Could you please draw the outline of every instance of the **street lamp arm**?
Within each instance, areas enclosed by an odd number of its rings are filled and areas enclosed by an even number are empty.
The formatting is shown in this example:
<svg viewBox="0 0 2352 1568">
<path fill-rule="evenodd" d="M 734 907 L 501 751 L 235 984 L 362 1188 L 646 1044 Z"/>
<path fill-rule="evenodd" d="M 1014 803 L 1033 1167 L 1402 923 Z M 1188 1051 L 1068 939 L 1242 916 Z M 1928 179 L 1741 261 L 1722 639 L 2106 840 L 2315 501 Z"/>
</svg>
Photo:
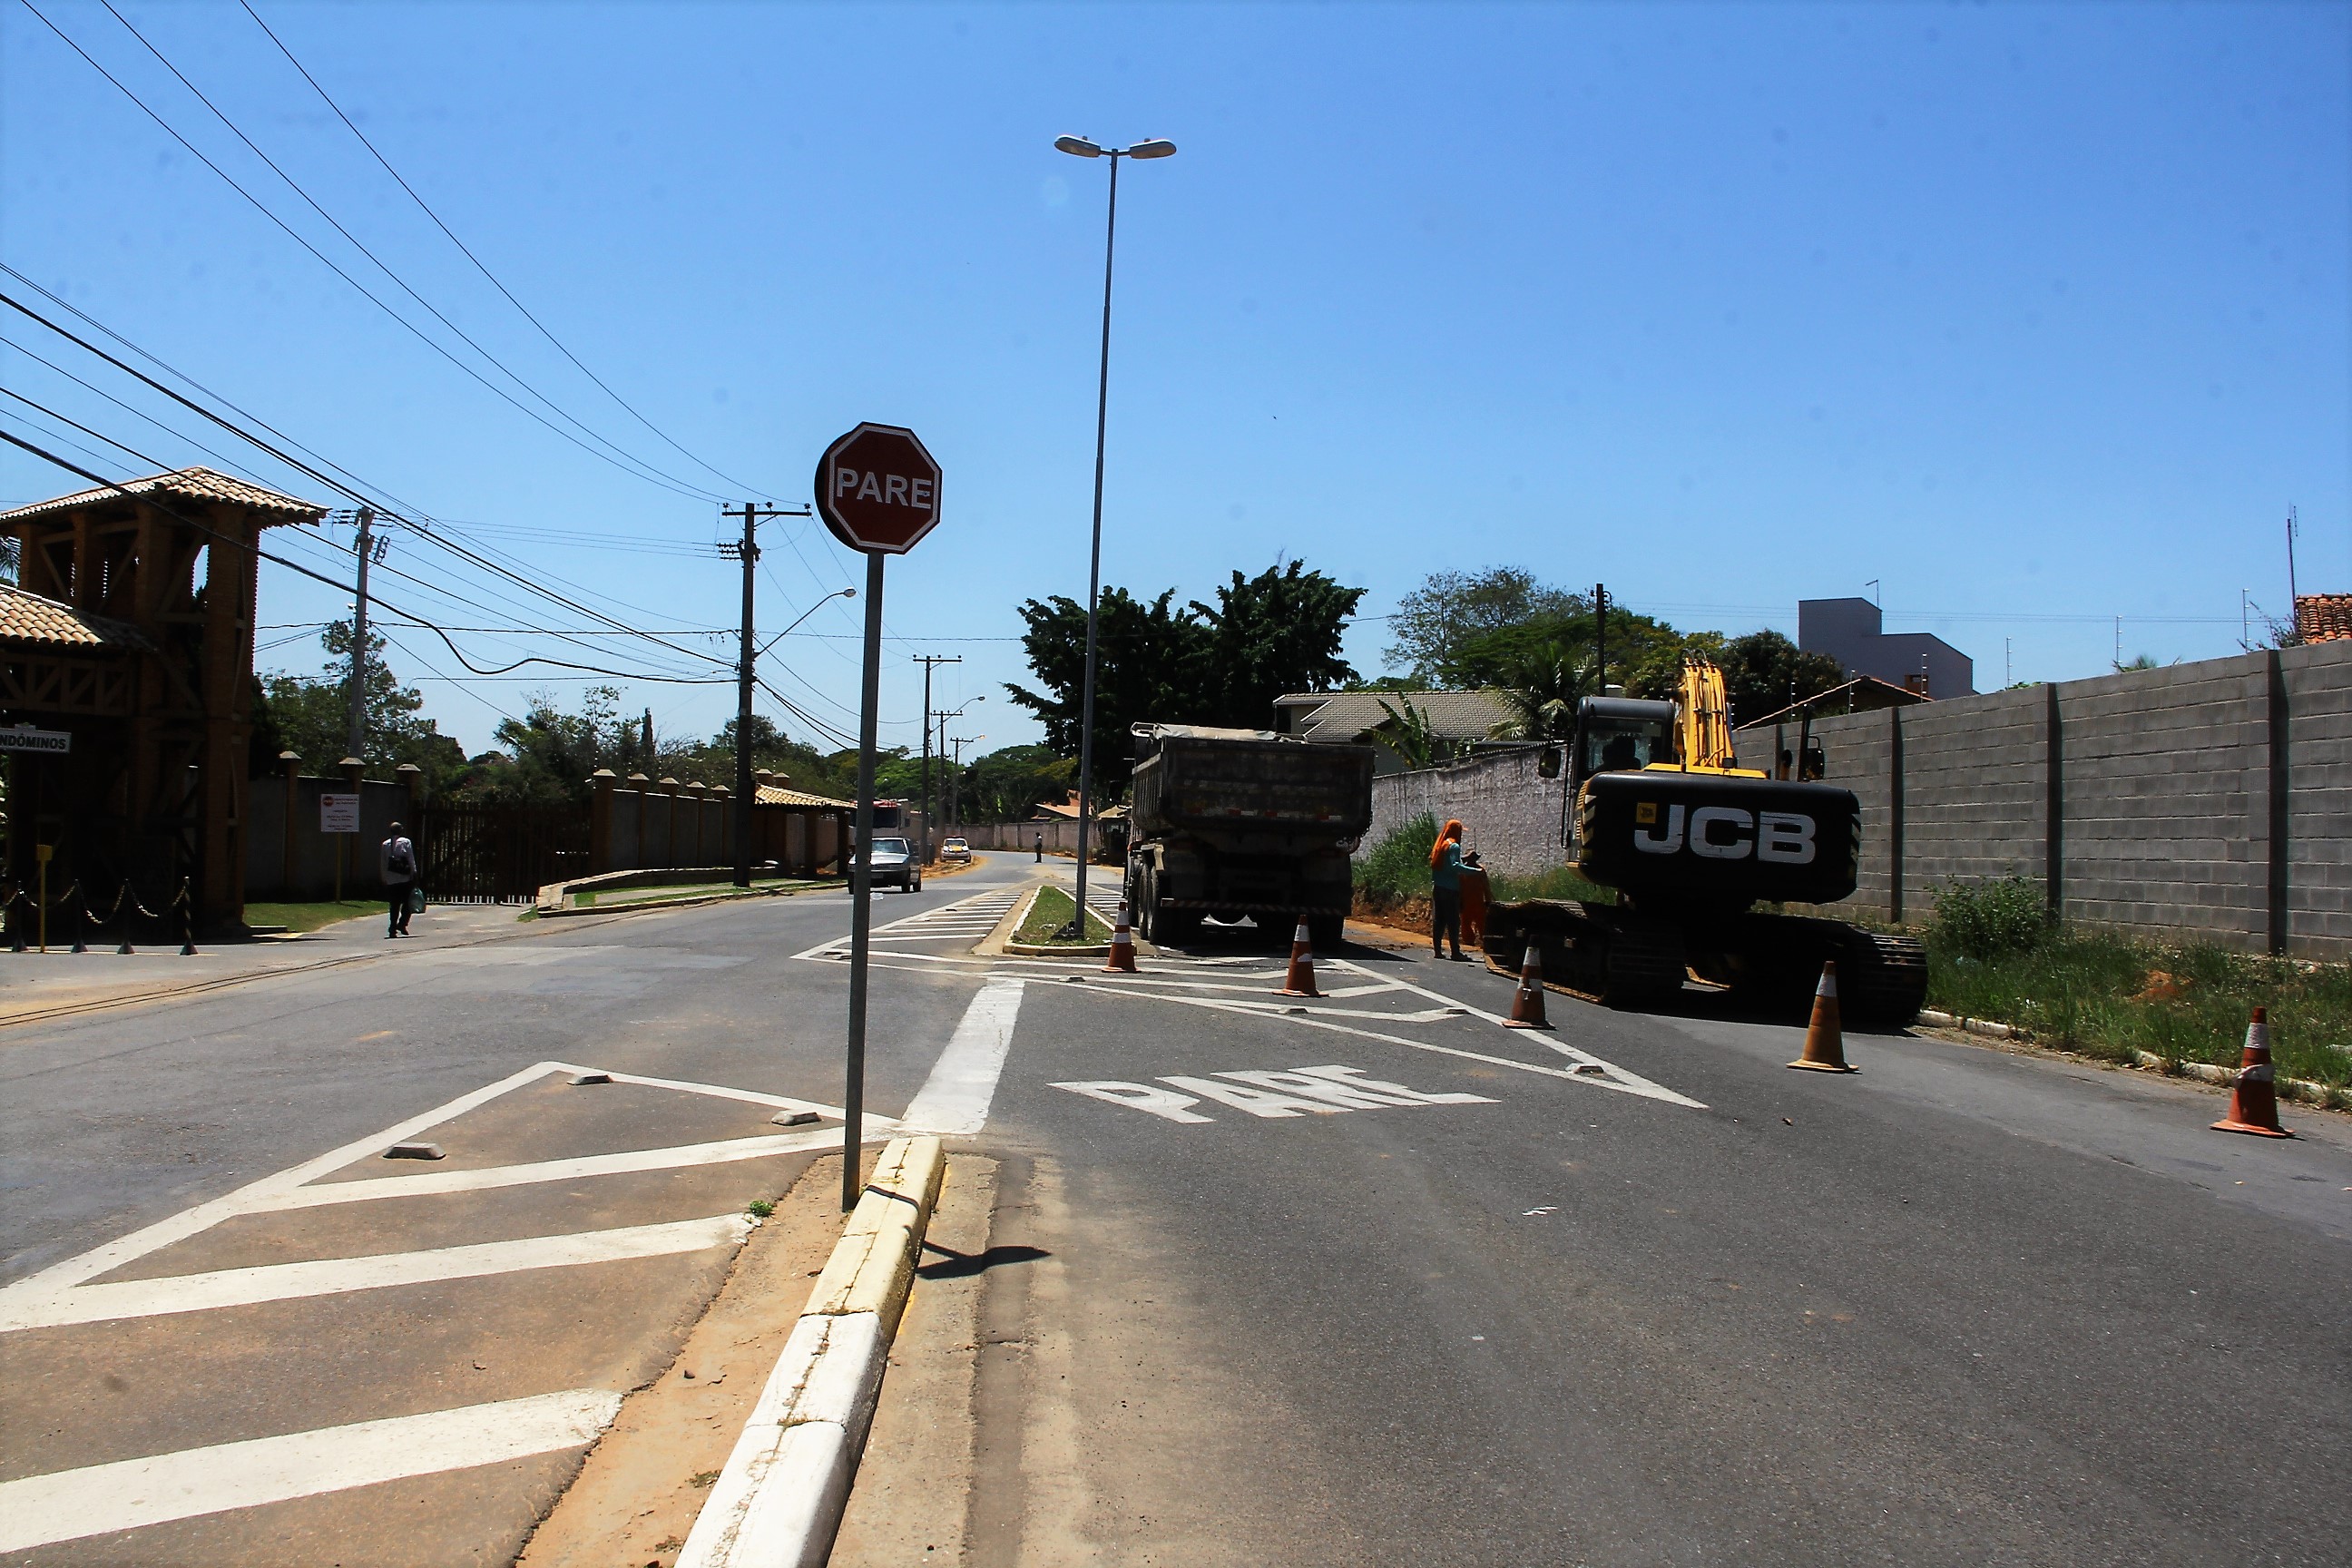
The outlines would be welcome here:
<svg viewBox="0 0 2352 1568">
<path fill-rule="evenodd" d="M 853 586 L 836 590 L 816 602 L 788 626 L 779 632 L 759 649 L 758 657 L 764 657 L 772 647 L 825 604 L 835 598 L 854 598 L 858 591 Z"/>
</svg>

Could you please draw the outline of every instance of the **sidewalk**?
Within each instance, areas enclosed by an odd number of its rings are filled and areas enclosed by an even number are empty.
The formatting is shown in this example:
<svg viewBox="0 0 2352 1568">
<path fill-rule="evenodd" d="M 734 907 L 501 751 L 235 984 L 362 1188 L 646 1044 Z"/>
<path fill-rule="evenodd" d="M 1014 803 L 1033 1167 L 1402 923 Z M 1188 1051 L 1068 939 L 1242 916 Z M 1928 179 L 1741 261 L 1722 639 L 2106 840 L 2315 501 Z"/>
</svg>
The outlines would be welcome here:
<svg viewBox="0 0 2352 1568">
<path fill-rule="evenodd" d="M 105 945 L 76 955 L 66 942 L 54 943 L 47 953 L 0 952 L 0 1028 L 99 1008 L 156 999 L 275 974 L 340 964 L 380 960 L 419 950 L 428 951 L 530 933 L 533 927 L 517 921 L 528 905 L 452 904 L 433 906 L 414 920 L 411 938 L 388 942 L 383 915 L 363 916 L 297 936 L 270 937 L 212 944 L 200 942 L 195 955 L 182 956 L 176 942 L 145 946 L 126 956 Z"/>
</svg>

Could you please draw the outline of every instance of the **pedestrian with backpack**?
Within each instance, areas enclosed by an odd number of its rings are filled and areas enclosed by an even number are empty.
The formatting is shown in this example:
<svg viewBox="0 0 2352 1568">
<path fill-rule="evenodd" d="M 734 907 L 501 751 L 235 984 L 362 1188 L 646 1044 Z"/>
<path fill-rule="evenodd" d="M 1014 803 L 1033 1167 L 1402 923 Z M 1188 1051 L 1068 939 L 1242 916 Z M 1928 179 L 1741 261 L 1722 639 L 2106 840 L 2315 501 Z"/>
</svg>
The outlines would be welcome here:
<svg viewBox="0 0 2352 1568">
<path fill-rule="evenodd" d="M 388 939 L 407 935 L 412 909 L 412 895 L 417 874 L 415 849 L 411 840 L 404 835 L 402 823 L 395 821 L 390 824 L 390 834 L 380 847 L 380 873 L 388 899 Z"/>
</svg>

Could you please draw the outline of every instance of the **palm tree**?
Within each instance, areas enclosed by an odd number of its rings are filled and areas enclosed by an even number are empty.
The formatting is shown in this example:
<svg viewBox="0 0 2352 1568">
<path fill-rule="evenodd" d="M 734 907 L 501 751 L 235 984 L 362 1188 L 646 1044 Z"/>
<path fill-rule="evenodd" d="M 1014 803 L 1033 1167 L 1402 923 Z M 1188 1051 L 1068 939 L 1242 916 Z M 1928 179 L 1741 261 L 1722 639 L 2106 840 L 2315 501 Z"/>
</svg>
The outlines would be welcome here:
<svg viewBox="0 0 2352 1568">
<path fill-rule="evenodd" d="M 1507 709 L 1508 717 L 1490 729 L 1491 739 L 1556 742 L 1572 739 L 1580 699 L 1592 692 L 1594 670 L 1590 660 L 1563 642 L 1551 642 L 1511 661 L 1502 671 L 1505 682 L 1488 689 Z"/>
</svg>

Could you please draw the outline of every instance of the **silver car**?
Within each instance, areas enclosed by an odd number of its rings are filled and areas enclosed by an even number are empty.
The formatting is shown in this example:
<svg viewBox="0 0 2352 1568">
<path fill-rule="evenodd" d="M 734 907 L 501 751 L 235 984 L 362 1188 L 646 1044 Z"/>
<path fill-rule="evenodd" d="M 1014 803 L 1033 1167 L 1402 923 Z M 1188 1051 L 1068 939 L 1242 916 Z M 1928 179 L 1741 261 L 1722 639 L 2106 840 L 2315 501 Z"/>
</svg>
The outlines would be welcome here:
<svg viewBox="0 0 2352 1568">
<path fill-rule="evenodd" d="M 877 836 L 872 841 L 873 856 L 871 884 L 874 888 L 893 887 L 907 892 L 919 892 L 922 887 L 921 869 L 915 858 L 908 840 L 901 837 Z"/>
</svg>

